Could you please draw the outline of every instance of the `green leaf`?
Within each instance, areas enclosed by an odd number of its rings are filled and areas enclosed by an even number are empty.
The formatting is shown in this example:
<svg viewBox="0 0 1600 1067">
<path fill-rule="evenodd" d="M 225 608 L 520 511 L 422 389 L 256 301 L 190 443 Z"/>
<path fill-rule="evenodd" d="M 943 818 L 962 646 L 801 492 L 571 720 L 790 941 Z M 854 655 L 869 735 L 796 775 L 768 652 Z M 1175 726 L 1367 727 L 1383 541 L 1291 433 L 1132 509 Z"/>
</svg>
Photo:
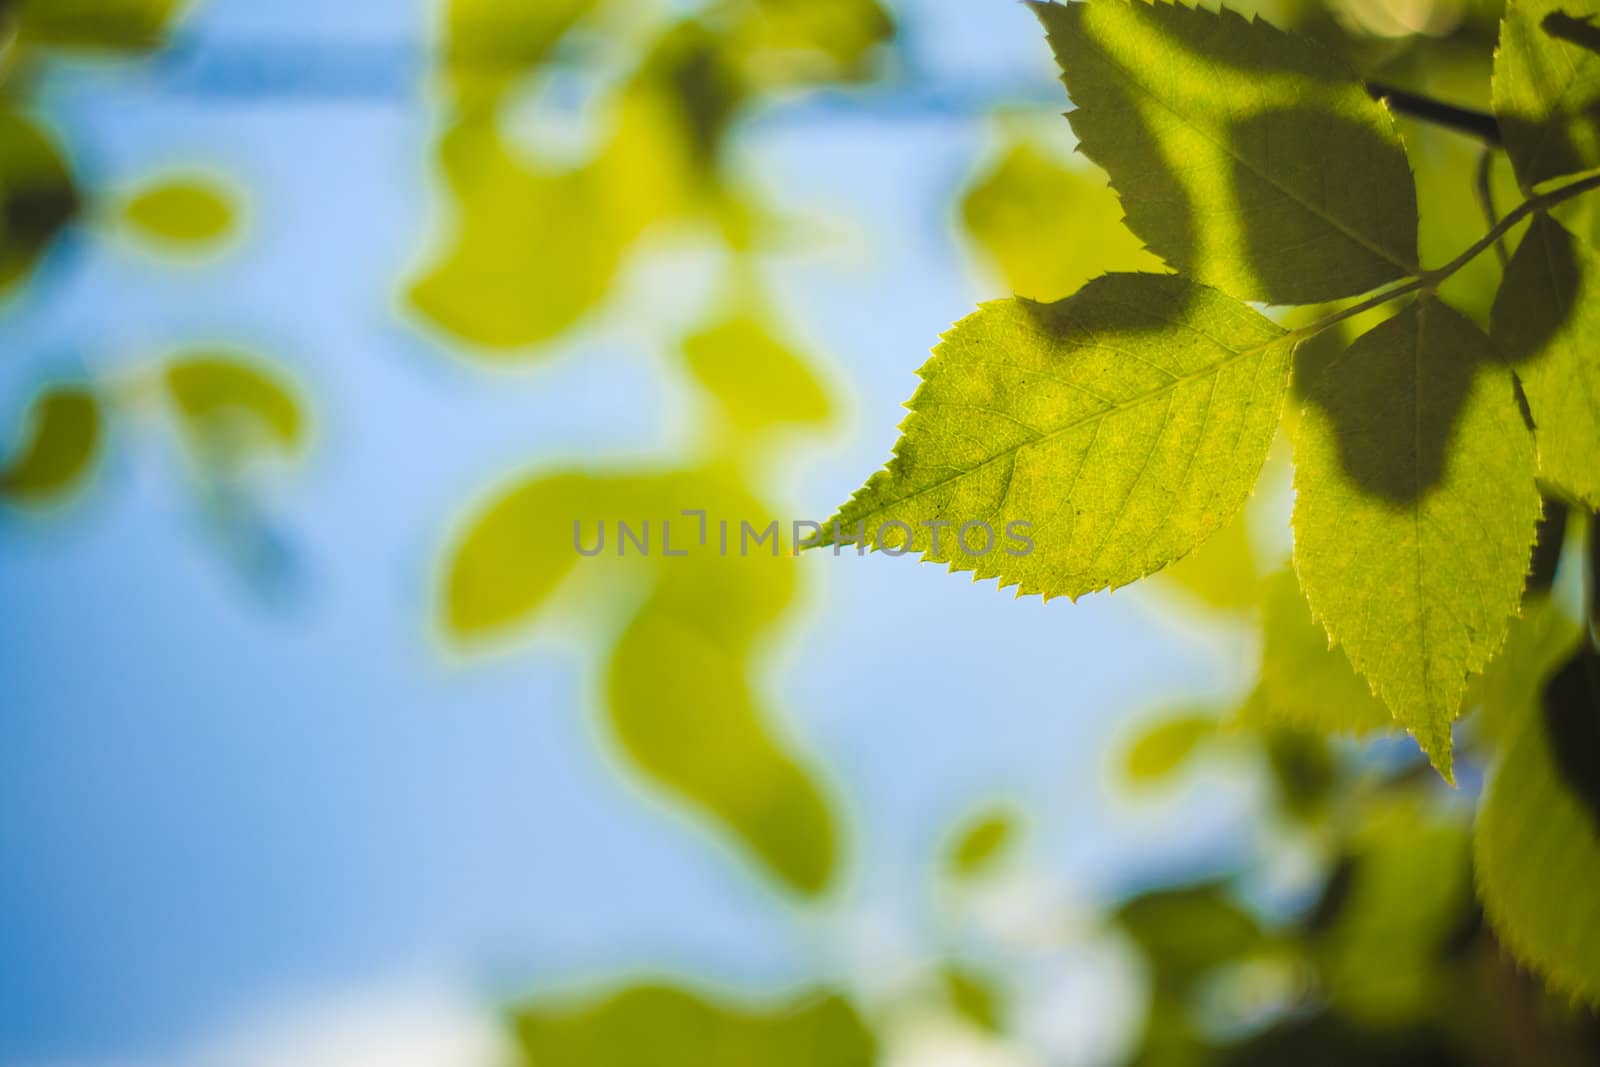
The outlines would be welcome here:
<svg viewBox="0 0 1600 1067">
<path fill-rule="evenodd" d="M 537 1004 L 517 1011 L 513 1018 L 514 1032 L 529 1067 L 862 1067 L 876 1063 L 876 1041 L 852 1005 L 837 995 L 811 996 L 761 1009 L 723 1003 L 668 985 L 636 985 L 588 1007 L 564 1008 Z"/>
<path fill-rule="evenodd" d="M 1287 385 L 1291 340 L 1273 323 L 1215 290 L 1172 276 L 1124 274 L 1101 277 L 1068 299 L 1050 305 L 1017 300 L 988 304 L 952 329 L 924 367 L 893 460 L 861 489 L 824 532 L 824 541 L 864 534 L 866 542 L 897 552 L 909 546 L 931 561 L 1019 587 L 1019 595 L 1076 596 L 1131 583 L 1185 555 L 1231 519 L 1250 494 L 1277 426 Z"/>
<path fill-rule="evenodd" d="M 1153 575 L 1151 580 L 1212 611 L 1233 614 L 1253 612 L 1259 605 L 1261 580 L 1250 535 L 1249 509 L 1245 508 L 1193 552 Z"/>
<path fill-rule="evenodd" d="M 446 76 L 460 106 L 476 107 L 494 103 L 515 82 L 543 61 L 560 38 L 595 5 L 595 0 L 449 0 L 445 9 L 444 67 Z"/>
<path fill-rule="evenodd" d="M 1116 911 L 1115 919 L 1148 958 L 1152 982 L 1158 993 L 1184 992 L 1216 968 L 1255 953 L 1268 943 L 1258 921 L 1234 900 L 1229 890 L 1222 884 L 1204 883 L 1199 885 L 1153 890 L 1129 900 Z"/>
<path fill-rule="evenodd" d="M 1600 167 L 1600 4 L 1593 0 L 1509 0 L 1502 23 L 1493 79 L 1493 106 L 1500 123 L 1505 146 L 1522 185 L 1527 189 L 1549 179 Z"/>
<path fill-rule="evenodd" d="M 793 554 L 778 548 L 776 532 L 762 542 L 744 541 L 743 524 L 763 531 L 767 507 L 718 473 L 692 472 L 600 475 L 564 472 L 525 481 L 502 493 L 470 521 L 446 563 L 442 618 L 448 637 L 462 645 L 477 645 L 534 618 L 575 568 L 623 579 L 629 592 L 620 635 L 605 656 L 602 711 L 627 766 L 727 829 L 772 873 L 800 894 L 817 895 L 828 887 L 838 864 L 836 819 L 813 775 L 769 727 L 771 713 L 755 682 L 757 653 L 793 605 L 797 573 Z M 597 614 L 607 634 L 618 632 L 614 604 L 586 595 L 574 607 Z M 617 522 L 625 520 L 635 537 L 648 526 L 648 553 L 621 539 Z M 686 506 L 706 511 L 703 539 L 699 518 L 680 513 Z M 724 552 L 723 521 L 729 524 Z"/>
<path fill-rule="evenodd" d="M 1005 1011 L 1004 997 L 987 977 L 959 964 L 951 964 L 944 968 L 941 975 L 947 996 L 957 1013 L 981 1030 L 990 1033 L 999 1033 L 1003 1030 Z"/>
<path fill-rule="evenodd" d="M 1342 649 L 1331 647 L 1327 632 L 1316 622 L 1293 571 L 1282 571 L 1267 580 L 1263 611 L 1263 639 L 1259 700 L 1253 701 L 1251 710 L 1267 720 L 1321 732 L 1363 734 L 1392 727 L 1395 721 L 1388 708 L 1373 693 L 1369 684 L 1355 672 Z"/>
<path fill-rule="evenodd" d="M 683 350 L 686 361 L 697 381 L 719 401 L 730 422 L 741 431 L 754 432 L 781 425 L 814 425 L 826 423 L 832 415 L 832 404 L 804 358 L 774 336 L 761 319 L 752 314 L 736 314 L 685 340 Z"/>
<path fill-rule="evenodd" d="M 172 402 L 190 439 L 207 450 L 222 450 L 230 455 L 266 443 L 288 452 L 303 442 L 305 427 L 301 407 L 289 385 L 248 356 L 229 352 L 198 352 L 177 357 L 166 365 L 165 382 Z"/>
<path fill-rule="evenodd" d="M 1207 710 L 1166 717 L 1137 736 L 1124 756 L 1124 774 L 1130 782 L 1140 785 L 1151 785 L 1167 779 L 1183 767 L 1196 752 L 1217 733 L 1217 717 Z"/>
<path fill-rule="evenodd" d="M 171 26 L 184 5 L 184 0 L 15 0 L 19 34 L 23 41 L 40 45 L 110 52 L 142 52 L 156 49 L 164 43 Z"/>
<path fill-rule="evenodd" d="M 103 432 L 100 406 L 94 395 L 85 389 L 74 387 L 56 387 L 43 392 L 34 400 L 29 416 L 29 429 L 14 456 L 0 468 L 0 496 L 31 503 L 57 496 L 79 484 L 89 471 L 98 452 Z"/>
<path fill-rule="evenodd" d="M 1540 974 L 1557 990 L 1593 1006 L 1600 1005 L 1600 873 L 1600 691 L 1596 682 L 1600 659 L 1587 645 L 1574 652 L 1578 627 L 1572 625 L 1564 663 L 1545 673 L 1543 685 L 1516 711 L 1483 798 L 1474 836 L 1478 888 L 1487 918 L 1499 938 L 1519 962 Z"/>
<path fill-rule="evenodd" d="M 17 283 L 30 271 L 61 230 L 78 215 L 82 204 L 66 162 L 48 135 L 30 119 L 14 112 L 0 109 L 0 294 Z"/>
<path fill-rule="evenodd" d="M 1593 508 L 1600 507 L 1600 338 L 1600 254 L 1547 216 L 1535 218 L 1510 262 L 1494 307 L 1492 334 L 1502 353 L 1513 361 L 1534 421 L 1540 473 L 1547 481 Z"/>
<path fill-rule="evenodd" d="M 147 237 L 161 243 L 179 246 L 201 246 L 217 242 L 227 236 L 234 224 L 235 212 L 231 197 L 224 188 L 208 181 L 191 178 L 174 178 L 151 185 L 134 194 L 123 206 L 123 215 L 130 225 Z"/>
<path fill-rule="evenodd" d="M 1120 210 L 1101 173 L 1055 161 L 1033 145 L 1021 141 L 1010 146 L 996 164 L 969 190 L 962 203 L 962 218 L 969 237 L 999 271 L 1011 293 L 1042 301 L 1061 300 L 1101 273 L 1120 271 L 1159 271 L 1162 265 L 1120 221 Z"/>
<path fill-rule="evenodd" d="M 959 831 L 948 853 L 946 867 L 949 874 L 958 879 L 969 879 L 988 872 L 1002 859 L 1012 846 L 1018 834 L 1018 823 L 1015 813 L 1008 809 L 997 808 L 988 811 L 971 821 Z"/>
<path fill-rule="evenodd" d="M 1354 295 L 1417 270 L 1417 207 L 1413 181 L 1402 145 L 1387 109 L 1369 97 L 1355 73 L 1323 47 L 1226 10 L 1218 13 L 1157 0 L 1093 0 L 1065 5 L 1036 3 L 1076 109 L 1068 115 L 1084 152 L 1110 174 L 1132 228 L 1154 252 L 1183 274 L 1243 299 L 1296 305 Z"/>
<path fill-rule="evenodd" d="M 1417 301 L 1360 338 L 1312 384 L 1296 438 L 1295 566 L 1315 615 L 1447 779 L 1451 772 L 1451 724 L 1457 715 L 1469 672 L 1481 672 L 1499 648 L 1519 603 L 1541 505 L 1534 483 L 1534 451 L 1506 369 L 1481 331 L 1450 308 L 1430 298 Z"/>
</svg>

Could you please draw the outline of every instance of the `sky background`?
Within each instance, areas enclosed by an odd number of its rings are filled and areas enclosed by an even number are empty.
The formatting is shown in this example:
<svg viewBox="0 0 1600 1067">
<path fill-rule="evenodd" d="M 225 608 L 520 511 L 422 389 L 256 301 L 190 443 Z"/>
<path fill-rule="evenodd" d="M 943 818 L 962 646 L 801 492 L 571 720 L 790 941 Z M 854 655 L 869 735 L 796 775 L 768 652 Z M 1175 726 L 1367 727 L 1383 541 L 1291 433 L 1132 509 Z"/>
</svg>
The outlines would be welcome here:
<svg viewBox="0 0 1600 1067">
<path fill-rule="evenodd" d="M 1087 901 L 1107 899 L 1158 875 L 1222 865 L 1248 847 L 1250 788 L 1213 769 L 1156 798 L 1130 802 L 1109 786 L 1108 753 L 1163 704 L 1241 690 L 1243 650 L 1194 626 L 1154 591 L 1040 604 L 892 557 L 805 557 L 806 599 L 761 679 L 790 736 L 847 817 L 845 878 L 821 905 L 799 908 L 712 828 L 626 774 L 595 719 L 595 645 L 551 625 L 488 657 L 446 656 L 430 624 L 442 550 L 467 509 L 518 470 L 682 455 L 695 413 L 667 346 L 694 322 L 706 282 L 691 257 L 634 268 L 613 313 L 524 370 L 485 370 L 402 309 L 400 294 L 441 224 L 430 163 L 436 116 L 423 77 L 433 9 L 423 3 L 208 0 L 185 25 L 174 57 L 135 72 L 77 68 L 52 75 L 41 101 L 88 185 L 121 188 L 163 171 L 201 167 L 244 191 L 248 230 L 226 253 L 199 266 L 155 261 L 105 227 L 76 232 L 0 315 L 0 426 L 16 427 L 38 383 L 67 374 L 109 378 L 179 348 L 222 342 L 256 352 L 292 372 L 311 402 L 315 438 L 306 460 L 258 487 L 259 530 L 231 532 L 203 507 L 171 441 L 136 420 L 121 424 L 95 490 L 58 515 L 0 514 L 0 1063 L 181 1063 L 229 1034 L 256 1032 L 290 1005 L 349 1004 L 397 987 L 470 1003 L 660 972 L 743 991 L 780 991 L 820 977 L 856 984 L 930 952 L 938 919 L 927 895 L 933 860 L 952 825 L 985 801 L 1011 800 L 1029 813 L 1029 865 Z M 896 5 L 917 90 L 903 107 L 835 95 L 785 102 L 745 125 L 738 164 L 776 204 L 819 222 L 803 245 L 763 261 L 767 285 L 792 332 L 818 355 L 849 416 L 831 438 L 796 440 L 773 467 L 772 482 L 794 516 L 822 518 L 887 457 L 916 369 L 941 330 L 1001 289 L 975 265 L 955 226 L 958 195 L 994 149 L 994 124 L 951 101 L 1007 95 L 1048 124 L 1067 105 L 1033 17 L 1010 0 L 906 0 Z M 240 47 L 301 59 L 323 92 L 264 91 L 235 60 Z M 240 561 L 239 537 L 266 537 L 275 563 L 266 579 Z M 559 98 L 518 111 L 529 129 L 561 121 Z"/>
</svg>

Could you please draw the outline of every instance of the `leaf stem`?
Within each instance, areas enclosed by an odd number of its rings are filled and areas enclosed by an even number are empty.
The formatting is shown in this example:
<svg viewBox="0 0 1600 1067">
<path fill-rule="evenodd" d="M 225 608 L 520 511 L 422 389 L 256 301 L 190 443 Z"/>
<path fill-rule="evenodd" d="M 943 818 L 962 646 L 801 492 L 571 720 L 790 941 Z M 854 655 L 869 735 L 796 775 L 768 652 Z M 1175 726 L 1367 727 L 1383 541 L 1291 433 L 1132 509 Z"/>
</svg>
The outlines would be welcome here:
<svg viewBox="0 0 1600 1067">
<path fill-rule="evenodd" d="M 1366 91 L 1375 99 L 1386 101 L 1396 112 L 1476 137 L 1493 147 L 1503 144 L 1499 123 L 1493 115 L 1460 107 L 1378 82 L 1367 82 Z"/>
<path fill-rule="evenodd" d="M 1422 290 L 1433 290 L 1487 249 L 1497 244 L 1505 234 L 1531 214 L 1544 211 L 1567 200 L 1600 187 L 1600 173 L 1596 173 L 1527 199 L 1493 225 L 1487 233 L 1446 264 L 1433 270 L 1425 270 L 1388 288 L 1379 291 L 1357 303 L 1290 332 L 1290 336 L 1297 340 L 1304 340 L 1348 319 L 1407 295 Z"/>
</svg>

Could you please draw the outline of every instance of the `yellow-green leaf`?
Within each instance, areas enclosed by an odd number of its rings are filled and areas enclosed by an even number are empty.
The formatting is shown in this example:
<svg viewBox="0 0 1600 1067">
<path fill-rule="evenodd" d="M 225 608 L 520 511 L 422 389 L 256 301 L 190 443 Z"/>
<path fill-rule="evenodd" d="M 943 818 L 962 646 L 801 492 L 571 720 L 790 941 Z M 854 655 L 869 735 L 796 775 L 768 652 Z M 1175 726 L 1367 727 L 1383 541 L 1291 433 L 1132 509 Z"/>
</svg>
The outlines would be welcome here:
<svg viewBox="0 0 1600 1067">
<path fill-rule="evenodd" d="M 154 50 L 164 43 L 172 23 L 185 4 L 185 0 L 14 0 L 20 37 L 30 44 L 115 52 L 140 52 Z"/>
<path fill-rule="evenodd" d="M 1295 567 L 1315 615 L 1447 778 L 1451 770 L 1451 723 L 1457 717 L 1469 673 L 1481 672 L 1498 650 L 1519 603 L 1541 505 L 1534 483 L 1534 449 L 1516 401 L 1510 376 L 1480 329 L 1430 297 L 1417 301 L 1360 338 L 1312 384 L 1296 437 Z"/>
<path fill-rule="evenodd" d="M 1579 240 L 1548 216 L 1536 217 L 1511 260 L 1494 307 L 1492 334 L 1502 353 L 1512 360 L 1533 417 L 1541 477 L 1593 508 L 1600 507 L 1600 295 L 1600 253 Z"/>
<path fill-rule="evenodd" d="M 1291 343 L 1279 327 L 1223 294 L 1176 276 L 1121 274 L 1101 277 L 1064 301 L 1044 305 L 1021 299 L 988 304 L 950 331 L 925 367 L 892 462 L 842 507 L 823 539 L 857 537 L 897 553 L 908 546 L 926 559 L 1019 588 L 1019 595 L 1075 596 L 1128 584 L 1187 554 L 1230 520 L 1248 498 L 1272 441 L 1286 392 Z"/>
<path fill-rule="evenodd" d="M 1018 834 L 1017 818 L 1013 811 L 1003 808 L 996 808 L 984 812 L 963 826 L 958 832 L 946 858 L 946 866 L 949 874 L 959 879 L 968 879 L 982 874 L 993 868 L 1009 850 Z"/>
<path fill-rule="evenodd" d="M 536 1004 L 514 1012 L 514 1031 L 527 1067 L 825 1067 L 871 1067 L 876 1061 L 876 1043 L 854 1007 L 837 995 L 813 995 L 766 1007 L 722 1003 L 669 985 L 651 984 L 631 987 L 591 1005 L 570 1007 Z"/>
<path fill-rule="evenodd" d="M 0 294 L 26 276 L 62 228 L 78 214 L 81 202 L 65 160 L 45 132 L 28 118 L 7 110 L 0 110 Z"/>
<path fill-rule="evenodd" d="M 831 416 L 831 402 L 805 360 L 791 348 L 777 339 L 760 319 L 748 314 L 738 314 L 686 339 L 683 346 L 684 357 L 696 380 L 717 399 L 730 421 L 743 431 L 757 431 L 778 425 L 824 424 Z"/>
<path fill-rule="evenodd" d="M 594 0 L 448 0 L 444 16 L 444 64 L 446 76 L 460 106 L 475 107 L 494 102 L 503 92 L 545 58 L 559 39 L 594 6 Z"/>
<path fill-rule="evenodd" d="M 1124 773 L 1130 782 L 1141 785 L 1149 785 L 1165 780 L 1182 768 L 1204 743 L 1214 737 L 1217 731 L 1217 717 L 1206 710 L 1166 717 L 1140 734 L 1129 747 L 1124 758 Z"/>
<path fill-rule="evenodd" d="M 1011 293 L 1041 301 L 1053 301 L 1070 295 L 1095 276 L 1112 271 L 1159 271 L 1162 265 L 1121 222 L 1120 208 L 1101 171 L 1060 163 L 1025 141 L 1011 145 L 991 169 L 980 178 L 963 199 L 962 216 L 967 234 L 999 271 Z"/>
<path fill-rule="evenodd" d="M 1600 167 L 1600 4 L 1594 0 L 1509 0 L 1502 23 L 1493 79 L 1493 103 L 1506 147 L 1521 183 L 1526 189 L 1552 178 Z"/>
<path fill-rule="evenodd" d="M 1047 29 L 1075 109 L 1068 115 L 1084 152 L 1110 174 L 1132 230 L 1179 272 L 1243 299 L 1297 305 L 1353 295 L 1414 272 L 1417 267 L 1417 211 L 1414 181 L 1388 110 L 1370 98 L 1356 74 L 1324 47 L 1226 10 L 1219 13 L 1160 0 L 1089 0 L 1085 3 L 1032 5 Z"/>
<path fill-rule="evenodd" d="M 80 483 L 90 469 L 98 452 L 103 431 L 100 406 L 94 395 L 85 389 L 74 387 L 56 387 L 46 391 L 36 398 L 30 411 L 27 430 L 13 456 L 0 467 L 0 496 L 26 502 L 33 502 L 57 496 Z"/>
<path fill-rule="evenodd" d="M 1331 647 L 1328 634 L 1314 619 L 1294 572 L 1285 570 L 1267 579 L 1263 612 L 1263 642 L 1259 696 L 1250 709 L 1268 720 L 1325 733 L 1364 733 L 1393 727 L 1395 721 L 1388 708 L 1373 692 L 1368 682 L 1356 673 L 1342 649 Z"/>
<path fill-rule="evenodd" d="M 288 451 L 302 443 L 305 419 L 290 385 L 276 374 L 244 354 L 199 352 L 173 358 L 164 369 L 167 390 L 184 428 L 197 443 L 209 448 L 234 449 L 264 442 Z"/>
<path fill-rule="evenodd" d="M 137 192 L 123 205 L 124 216 L 128 223 L 145 236 L 160 243 L 181 246 L 202 246 L 216 242 L 227 236 L 234 226 L 235 210 L 231 196 L 220 186 L 205 180 L 190 178 L 175 178 L 156 183 Z"/>
<path fill-rule="evenodd" d="M 1595 685 L 1600 665 L 1592 648 L 1571 652 L 1578 643 L 1574 624 L 1565 661 L 1544 673 L 1540 687 L 1514 713 L 1484 796 L 1474 835 L 1478 888 L 1488 920 L 1501 941 L 1518 961 L 1541 975 L 1555 989 L 1593 1006 L 1600 1005 L 1600 840 L 1600 692 Z"/>
</svg>

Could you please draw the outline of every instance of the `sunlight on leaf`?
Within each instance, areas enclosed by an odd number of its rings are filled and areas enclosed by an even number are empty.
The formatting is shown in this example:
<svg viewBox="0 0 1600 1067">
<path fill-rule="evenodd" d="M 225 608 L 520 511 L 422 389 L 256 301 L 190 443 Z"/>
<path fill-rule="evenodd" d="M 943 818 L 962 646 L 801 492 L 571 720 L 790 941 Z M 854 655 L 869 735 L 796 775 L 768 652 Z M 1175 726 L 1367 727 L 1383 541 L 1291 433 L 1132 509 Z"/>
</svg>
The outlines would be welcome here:
<svg viewBox="0 0 1600 1067">
<path fill-rule="evenodd" d="M 208 181 L 190 178 L 175 178 L 156 183 L 138 191 L 123 206 L 124 217 L 131 226 L 146 237 L 159 243 L 180 246 L 204 246 L 221 240 L 229 234 L 235 223 L 235 210 L 231 195 L 223 188 Z"/>
<path fill-rule="evenodd" d="M 544 60 L 558 40 L 595 5 L 595 0 L 448 0 L 445 9 L 444 71 L 458 104 L 469 109 L 494 102 L 518 79 Z"/>
<path fill-rule="evenodd" d="M 848 1001 L 836 995 L 817 995 L 762 1009 L 720 1003 L 676 987 L 653 984 L 633 986 L 591 1006 L 566 1009 L 538 1004 L 516 1010 L 512 1020 L 517 1041 L 529 1067 L 835 1067 L 869 1067 L 876 1062 L 876 1044 L 862 1019 Z"/>
<path fill-rule="evenodd" d="M 0 294 L 14 285 L 28 273 L 62 228 L 80 212 L 80 199 L 64 158 L 45 132 L 31 120 L 15 112 L 0 110 Z"/>
<path fill-rule="evenodd" d="M 1508 152 L 1523 186 L 1528 189 L 1548 179 L 1600 167 L 1600 4 L 1594 0 L 1509 0 L 1502 26 L 1493 79 L 1493 102 Z"/>
<path fill-rule="evenodd" d="M 1501 351 L 1512 360 L 1533 417 L 1540 476 L 1594 509 L 1600 505 L 1600 336 L 1600 252 L 1579 241 L 1553 219 L 1536 217 L 1511 261 L 1494 307 L 1493 335 Z"/>
<path fill-rule="evenodd" d="M 1101 171 L 1059 163 L 1033 145 L 1023 142 L 1011 145 L 991 169 L 967 192 L 962 205 L 962 217 L 968 236 L 999 271 L 1011 293 L 1041 301 L 1054 301 L 1070 295 L 1093 277 L 1112 271 L 1161 271 L 1162 265 L 1120 221 L 1120 208 Z"/>
<path fill-rule="evenodd" d="M 44 392 L 35 399 L 28 416 L 27 427 L 10 459 L 0 466 L 0 497 L 32 503 L 58 496 L 80 484 L 90 471 L 99 449 L 103 432 L 100 405 L 92 393 L 78 387 L 55 387 Z"/>
<path fill-rule="evenodd" d="M 1086 4 L 1032 4 L 1047 30 L 1075 108 L 1068 116 L 1086 154 L 1109 172 L 1133 231 L 1173 268 L 1242 299 L 1297 305 L 1353 295 L 1414 272 L 1417 266 L 1417 207 L 1413 181 L 1402 144 L 1386 109 L 1368 96 L 1356 74 L 1324 48 L 1237 13 L 1134 0 L 1092 0 Z"/>
<path fill-rule="evenodd" d="M 1534 483 L 1534 451 L 1505 368 L 1479 329 L 1443 304 L 1424 298 L 1363 336 L 1311 385 L 1296 439 L 1295 568 L 1317 618 L 1448 779 L 1451 772 L 1451 733 L 1469 674 L 1481 672 L 1500 647 L 1520 600 L 1541 504 Z"/>
<path fill-rule="evenodd" d="M 1019 300 L 990 303 L 952 329 L 924 367 L 893 460 L 841 508 L 836 521 L 844 537 L 863 527 L 867 542 L 896 552 L 908 545 L 925 559 L 1018 587 L 1018 595 L 1076 596 L 1132 583 L 1188 553 L 1235 516 L 1250 494 L 1275 433 L 1286 391 L 1291 345 L 1282 331 L 1262 316 L 1215 291 L 1171 275 L 1106 275 L 1055 305 Z M 1031 540 L 1031 549 L 1014 538 L 1018 530 Z"/>
</svg>

